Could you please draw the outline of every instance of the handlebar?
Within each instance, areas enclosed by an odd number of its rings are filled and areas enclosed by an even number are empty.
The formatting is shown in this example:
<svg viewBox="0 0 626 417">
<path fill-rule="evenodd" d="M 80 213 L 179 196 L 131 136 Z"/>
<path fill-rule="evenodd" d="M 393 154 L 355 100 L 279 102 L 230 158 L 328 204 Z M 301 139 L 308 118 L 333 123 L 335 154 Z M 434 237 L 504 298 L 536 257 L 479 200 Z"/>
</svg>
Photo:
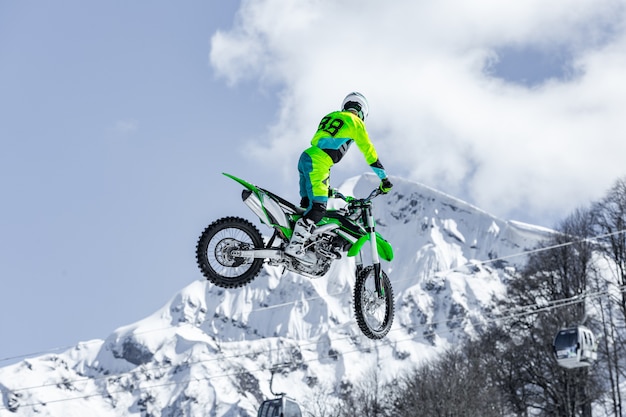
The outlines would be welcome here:
<svg viewBox="0 0 626 417">
<path fill-rule="evenodd" d="M 368 204 L 371 200 L 379 195 L 383 194 L 379 188 L 375 188 L 375 189 L 371 191 L 367 198 L 360 199 L 350 196 L 346 196 L 334 189 L 333 197 L 342 199 L 351 205 L 355 205 Z"/>
</svg>

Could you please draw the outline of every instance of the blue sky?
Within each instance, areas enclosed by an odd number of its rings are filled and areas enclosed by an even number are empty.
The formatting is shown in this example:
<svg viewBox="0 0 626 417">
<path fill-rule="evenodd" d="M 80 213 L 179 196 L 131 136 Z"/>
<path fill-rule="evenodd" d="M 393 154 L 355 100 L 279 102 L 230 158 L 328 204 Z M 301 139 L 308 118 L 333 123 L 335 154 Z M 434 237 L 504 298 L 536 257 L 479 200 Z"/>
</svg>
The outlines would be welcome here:
<svg viewBox="0 0 626 417">
<path fill-rule="evenodd" d="M 236 141 L 263 129 L 275 111 L 271 97 L 249 87 L 232 88 L 217 80 L 208 63 L 211 32 L 230 25 L 238 3 L 193 1 L 177 4 L 165 1 L 59 2 L 0 2 L 0 113 L 2 213 L 0 217 L 0 274 L 3 284 L 0 290 L 0 359 L 75 343 L 80 340 L 103 337 L 118 326 L 137 320 L 159 307 L 179 289 L 198 277 L 194 262 L 194 247 L 197 236 L 212 219 L 229 211 L 217 204 L 226 183 L 218 173 L 240 166 Z M 225 199 L 237 204 L 234 192 Z M 254 107 L 255 118 L 246 117 Z"/>
<path fill-rule="evenodd" d="M 164 304 L 175 292 L 200 276 L 194 260 L 195 241 L 206 224 L 223 215 L 251 216 L 240 202 L 238 186 L 219 174 L 228 171 L 297 201 L 296 161 L 323 113 L 336 109 L 346 92 L 359 89 L 370 98 L 369 132 L 389 173 L 419 181 L 466 200 L 495 215 L 549 226 L 577 207 L 601 196 L 623 172 L 626 89 L 622 80 L 626 62 L 623 0 L 590 0 L 528 1 L 513 7 L 489 0 L 447 0 L 433 4 L 418 2 L 257 0 L 253 1 L 69 1 L 0 1 L 0 280 L 0 367 L 21 355 L 74 345 L 83 340 L 105 337 L 116 328 L 145 317 Z M 333 172 L 333 183 L 368 170 L 355 149 Z"/>
</svg>

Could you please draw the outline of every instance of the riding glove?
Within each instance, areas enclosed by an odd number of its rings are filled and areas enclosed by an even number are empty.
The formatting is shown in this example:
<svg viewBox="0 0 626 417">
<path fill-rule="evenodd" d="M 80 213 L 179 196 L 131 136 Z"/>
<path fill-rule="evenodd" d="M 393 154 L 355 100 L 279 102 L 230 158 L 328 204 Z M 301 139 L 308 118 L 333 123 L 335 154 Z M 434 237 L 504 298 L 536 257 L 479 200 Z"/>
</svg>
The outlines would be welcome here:
<svg viewBox="0 0 626 417">
<path fill-rule="evenodd" d="M 388 178 L 383 178 L 385 179 L 382 179 L 379 187 L 380 191 L 384 194 L 386 194 L 390 191 L 393 186 L 393 185 Z"/>
</svg>

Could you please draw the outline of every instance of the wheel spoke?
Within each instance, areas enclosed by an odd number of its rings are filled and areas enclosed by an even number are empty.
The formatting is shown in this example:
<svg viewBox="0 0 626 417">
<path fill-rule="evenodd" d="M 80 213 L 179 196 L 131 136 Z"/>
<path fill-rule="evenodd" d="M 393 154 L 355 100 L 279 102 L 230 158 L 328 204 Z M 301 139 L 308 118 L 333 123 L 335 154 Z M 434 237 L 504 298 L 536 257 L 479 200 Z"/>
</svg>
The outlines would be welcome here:
<svg viewBox="0 0 626 417">
<path fill-rule="evenodd" d="M 253 242 L 247 234 L 240 230 L 235 228 L 227 228 L 216 233 L 210 241 L 207 247 L 207 258 L 211 267 L 220 275 L 231 278 L 240 276 L 250 268 L 251 264 L 251 259 L 233 258 L 230 253 L 233 249 L 246 249 L 253 246 Z"/>
<path fill-rule="evenodd" d="M 386 300 L 378 297 L 375 285 L 375 281 L 374 274 L 370 274 L 366 279 L 362 296 L 363 309 L 364 317 L 369 327 L 375 330 L 379 330 L 384 324 L 386 313 Z"/>
</svg>

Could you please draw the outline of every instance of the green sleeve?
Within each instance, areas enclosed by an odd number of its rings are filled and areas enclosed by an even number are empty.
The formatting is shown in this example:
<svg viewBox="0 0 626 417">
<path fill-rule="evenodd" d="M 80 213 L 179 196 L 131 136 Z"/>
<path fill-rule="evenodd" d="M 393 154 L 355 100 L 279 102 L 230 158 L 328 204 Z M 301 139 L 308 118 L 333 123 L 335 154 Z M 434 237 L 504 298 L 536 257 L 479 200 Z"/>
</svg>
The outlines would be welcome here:
<svg viewBox="0 0 626 417">
<path fill-rule="evenodd" d="M 355 128 L 354 140 L 360 150 L 363 154 L 367 163 L 370 165 L 374 163 L 378 160 L 378 156 L 376 150 L 373 145 L 365 128 L 365 126 L 362 122 L 356 125 Z"/>
<path fill-rule="evenodd" d="M 375 173 L 381 180 L 387 177 L 386 172 L 378 157 L 376 150 L 373 145 L 365 128 L 365 125 L 359 119 L 360 125 L 357 124 L 356 134 L 354 136 L 354 140 L 364 156 L 366 161 Z"/>
</svg>

